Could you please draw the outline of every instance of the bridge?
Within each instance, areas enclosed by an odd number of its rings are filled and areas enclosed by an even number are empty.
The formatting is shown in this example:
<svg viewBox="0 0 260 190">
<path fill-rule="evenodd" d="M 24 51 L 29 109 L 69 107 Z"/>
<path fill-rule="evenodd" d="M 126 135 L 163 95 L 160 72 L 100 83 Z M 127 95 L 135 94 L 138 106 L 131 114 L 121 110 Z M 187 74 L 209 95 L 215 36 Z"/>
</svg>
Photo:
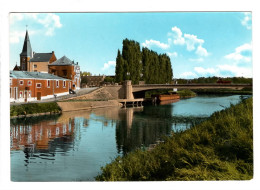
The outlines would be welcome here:
<svg viewBox="0 0 260 190">
<path fill-rule="evenodd" d="M 125 87 L 125 97 L 129 98 L 133 98 L 133 97 L 137 98 L 144 97 L 145 90 L 146 91 L 158 89 L 204 89 L 227 89 L 240 90 L 244 88 L 252 88 L 252 84 L 226 84 L 210 83 L 206 83 L 200 84 L 202 83 L 181 84 L 153 84 L 135 85 L 131 85 L 131 81 L 126 81 L 124 85 Z"/>
<path fill-rule="evenodd" d="M 184 84 L 150 84 L 136 85 L 132 85 L 130 80 L 127 80 L 123 85 L 103 86 L 103 87 L 96 90 L 93 93 L 89 94 L 85 94 L 78 96 L 72 99 L 98 99 L 99 96 L 102 95 L 102 99 L 112 99 L 117 100 L 125 105 L 127 103 L 129 103 L 135 105 L 141 104 L 142 101 L 145 96 L 145 92 L 150 90 L 161 89 L 179 89 L 177 90 L 184 89 L 229 89 L 240 90 L 244 88 L 252 88 L 252 84 L 228 84 L 208 83 L 200 84 L 196 83 Z"/>
</svg>

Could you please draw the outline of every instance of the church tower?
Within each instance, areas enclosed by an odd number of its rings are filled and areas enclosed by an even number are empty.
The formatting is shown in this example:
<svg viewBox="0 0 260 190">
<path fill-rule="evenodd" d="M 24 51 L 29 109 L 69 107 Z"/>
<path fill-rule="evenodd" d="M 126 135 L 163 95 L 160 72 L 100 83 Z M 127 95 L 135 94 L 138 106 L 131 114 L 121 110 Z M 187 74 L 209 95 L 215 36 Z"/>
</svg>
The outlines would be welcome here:
<svg viewBox="0 0 260 190">
<path fill-rule="evenodd" d="M 32 50 L 29 37 L 28 32 L 26 29 L 26 33 L 24 42 L 22 51 L 20 55 L 20 70 L 23 71 L 27 71 L 29 68 L 29 62 L 33 55 L 32 52 L 33 54 Z"/>
</svg>

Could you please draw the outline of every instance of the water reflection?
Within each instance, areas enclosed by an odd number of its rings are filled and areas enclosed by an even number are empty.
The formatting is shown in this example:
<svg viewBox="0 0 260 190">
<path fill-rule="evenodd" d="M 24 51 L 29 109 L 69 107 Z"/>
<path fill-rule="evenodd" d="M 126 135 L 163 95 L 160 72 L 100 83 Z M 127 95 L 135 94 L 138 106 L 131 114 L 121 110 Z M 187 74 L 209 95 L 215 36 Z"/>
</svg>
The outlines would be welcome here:
<svg viewBox="0 0 260 190">
<path fill-rule="evenodd" d="M 68 123 L 60 123 L 55 120 L 54 121 L 52 116 L 48 117 L 44 117 L 36 118 L 29 118 L 12 120 L 12 125 L 10 133 L 10 141 L 11 151 L 23 150 L 26 159 L 24 161 L 28 164 L 30 158 L 37 158 L 53 160 L 57 151 L 67 152 L 69 150 L 73 148 L 73 138 L 75 123 L 75 118 L 70 119 Z M 37 118 L 37 123 L 35 121 Z M 23 125 L 20 123 L 24 123 Z"/>
<path fill-rule="evenodd" d="M 122 111 L 121 114 L 120 119 L 117 123 L 116 128 L 116 136 L 118 153 L 125 154 L 137 148 L 143 147 L 149 147 L 149 145 L 154 143 L 162 138 L 162 137 L 170 134 L 172 125 L 171 121 L 167 120 L 172 113 L 172 104 L 158 108 L 160 107 L 149 106 L 141 108 L 128 108 Z"/>
</svg>

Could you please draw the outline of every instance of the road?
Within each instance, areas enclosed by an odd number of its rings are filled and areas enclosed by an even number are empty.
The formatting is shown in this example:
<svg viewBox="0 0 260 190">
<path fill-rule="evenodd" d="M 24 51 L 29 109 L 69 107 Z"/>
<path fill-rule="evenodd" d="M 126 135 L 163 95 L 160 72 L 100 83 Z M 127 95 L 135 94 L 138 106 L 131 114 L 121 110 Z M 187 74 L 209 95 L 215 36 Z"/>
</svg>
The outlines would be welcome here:
<svg viewBox="0 0 260 190">
<path fill-rule="evenodd" d="M 56 98 L 44 99 L 40 101 L 31 101 L 28 103 L 41 103 L 52 102 L 60 100 L 68 99 L 68 98 L 80 96 L 86 94 L 87 94 L 94 91 L 95 90 L 99 88 L 97 87 L 94 87 L 90 88 L 84 88 L 74 91 L 77 93 L 75 94 L 70 94 L 57 97 Z M 26 104 L 25 102 L 11 102 L 10 105 L 17 105 Z"/>
</svg>

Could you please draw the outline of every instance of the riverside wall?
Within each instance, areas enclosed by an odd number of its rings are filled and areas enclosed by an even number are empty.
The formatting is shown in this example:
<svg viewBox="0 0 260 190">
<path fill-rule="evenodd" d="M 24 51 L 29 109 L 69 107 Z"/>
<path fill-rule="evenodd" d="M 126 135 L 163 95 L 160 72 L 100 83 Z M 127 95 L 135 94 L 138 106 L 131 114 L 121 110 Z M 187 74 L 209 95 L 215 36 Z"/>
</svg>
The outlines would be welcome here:
<svg viewBox="0 0 260 190">
<path fill-rule="evenodd" d="M 57 103 L 62 110 L 62 112 L 70 111 L 83 110 L 93 109 L 98 108 L 112 107 L 116 107 L 123 106 L 116 100 L 109 100 L 107 101 L 83 101 L 61 102 L 57 102 Z"/>
</svg>

